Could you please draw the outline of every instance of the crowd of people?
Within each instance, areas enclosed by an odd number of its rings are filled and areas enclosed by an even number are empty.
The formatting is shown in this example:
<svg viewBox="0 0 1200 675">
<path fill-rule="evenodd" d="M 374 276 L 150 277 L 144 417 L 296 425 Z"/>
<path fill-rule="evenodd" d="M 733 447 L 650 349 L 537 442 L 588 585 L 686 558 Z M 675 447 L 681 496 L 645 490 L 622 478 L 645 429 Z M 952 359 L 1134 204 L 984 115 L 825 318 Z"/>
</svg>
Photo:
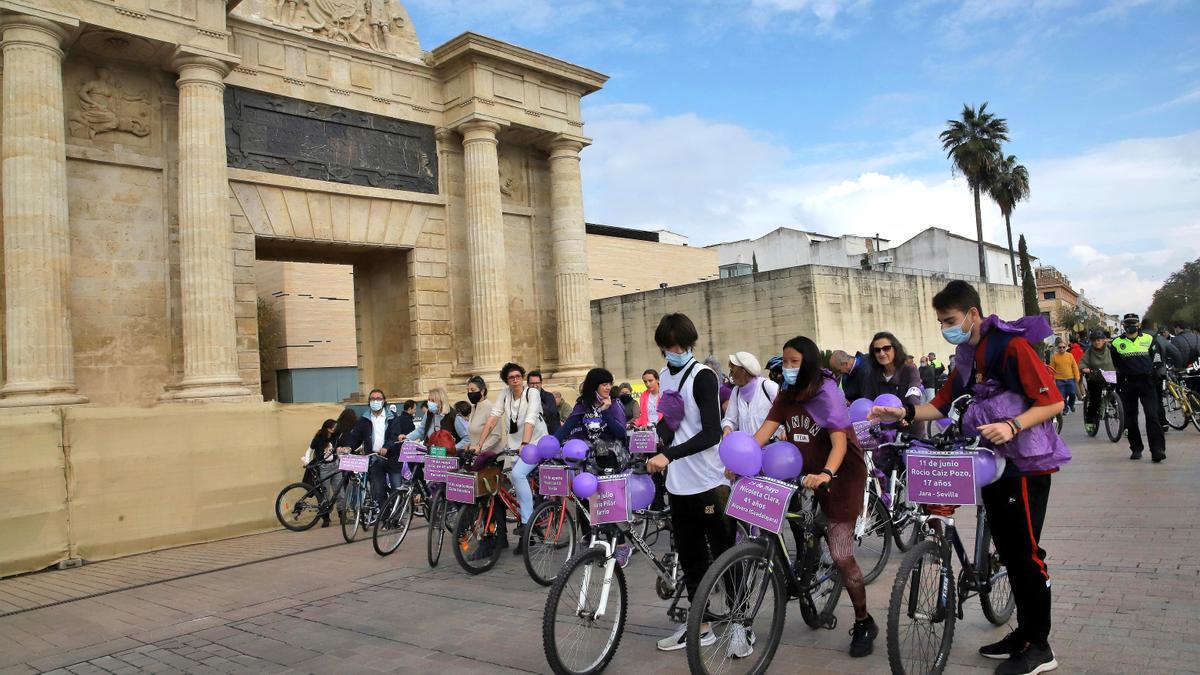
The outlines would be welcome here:
<svg viewBox="0 0 1200 675">
<path fill-rule="evenodd" d="M 796 444 L 804 459 L 803 487 L 820 490 L 819 502 L 828 522 L 828 547 L 855 610 L 849 652 L 855 658 L 870 654 L 879 628 L 867 610 L 865 583 L 854 554 L 854 529 L 867 476 L 863 452 L 846 410 L 850 401 L 893 394 L 902 407 L 875 407 L 871 419 L 921 429 L 920 423 L 945 417 L 953 400 L 967 392 L 979 399 L 1009 396 L 1006 416 L 978 426 L 986 443 L 1001 454 L 1015 455 L 1001 478 L 981 491 L 996 548 L 1007 568 L 1017 607 L 1017 627 L 1003 640 L 980 648 L 981 655 L 1002 660 L 997 674 L 1040 673 L 1058 666 L 1049 644 L 1051 587 L 1045 552 L 1039 545 L 1053 475 L 1071 455 L 1051 425 L 1057 415 L 1074 412 L 1082 391 L 1102 391 L 1101 373 L 1115 370 L 1126 409 L 1132 458 L 1140 458 L 1143 444 L 1137 426 L 1137 404 L 1143 405 L 1152 456 L 1157 463 L 1165 457 L 1156 374 L 1159 363 L 1185 364 L 1200 359 L 1200 336 L 1181 326 L 1169 341 L 1142 330 L 1136 315 L 1126 315 L 1120 337 L 1092 333 L 1090 350 L 1071 340 L 1044 356 L 1039 349 L 1051 330 L 1043 317 L 1025 317 L 1009 322 L 984 314 L 977 291 L 964 281 L 952 281 L 934 299 L 932 308 L 954 353 L 944 361 L 932 352 L 915 358 L 891 331 L 876 332 L 863 352 L 823 351 L 810 337 L 795 336 L 764 364 L 749 350 L 730 354 L 724 366 L 712 356 L 700 362 L 693 351 L 700 337 L 694 323 L 682 313 L 663 316 L 653 336 L 666 364 L 643 371 L 640 396 L 602 367 L 588 371 L 573 402 L 544 389 L 542 373 L 509 362 L 497 373 L 505 388 L 493 397 L 483 376 L 468 379 L 465 399 L 451 405 L 446 390 L 435 387 L 425 400 L 388 405 L 384 391 L 371 390 L 365 415 L 348 408 L 336 420 L 326 420 L 311 445 L 320 458 L 319 479 L 337 471 L 336 454 L 357 451 L 370 455 L 371 488 L 381 500 L 389 477 L 399 481 L 399 449 L 405 440 L 426 441 L 441 432 L 455 448 L 475 456 L 475 467 L 551 434 L 561 441 L 579 437 L 615 467 L 630 460 L 625 444 L 628 428 L 656 429 L 660 444 L 644 463 L 660 487 L 652 509 L 668 508 L 689 600 L 710 563 L 735 543 L 736 527 L 723 513 L 733 480 L 717 452 L 722 438 L 735 431 L 750 433 L 761 446 L 780 438 Z M 534 498 L 527 478 L 536 467 L 511 454 L 506 463 L 519 507 L 518 541 L 533 512 Z M 734 658 L 752 654 L 754 637 L 749 629 L 734 625 L 729 650 Z M 684 625 L 657 643 L 660 650 L 679 650 L 687 645 Z M 1097 396 L 1088 396 L 1084 405 L 1085 423 L 1097 424 Z M 493 545 L 508 547 L 507 535 L 501 531 Z M 702 645 L 716 640 L 712 633 L 702 629 Z"/>
</svg>

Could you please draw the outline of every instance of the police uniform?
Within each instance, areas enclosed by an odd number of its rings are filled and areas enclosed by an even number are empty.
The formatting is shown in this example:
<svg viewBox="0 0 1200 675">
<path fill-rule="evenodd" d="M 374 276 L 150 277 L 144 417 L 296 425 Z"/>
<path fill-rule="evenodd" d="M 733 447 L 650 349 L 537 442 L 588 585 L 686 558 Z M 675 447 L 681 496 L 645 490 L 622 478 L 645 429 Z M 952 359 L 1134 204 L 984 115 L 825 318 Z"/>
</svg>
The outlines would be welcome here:
<svg viewBox="0 0 1200 675">
<path fill-rule="evenodd" d="M 1140 330 L 1133 338 L 1123 334 L 1111 342 L 1110 347 L 1118 377 L 1118 389 L 1124 407 L 1132 459 L 1140 459 L 1144 447 L 1138 424 L 1138 405 L 1140 401 L 1146 419 L 1146 430 L 1152 458 L 1157 462 L 1165 459 L 1166 453 L 1159 393 L 1156 388 L 1154 375 L 1156 355 L 1161 358 L 1153 335 L 1145 333 Z"/>
</svg>

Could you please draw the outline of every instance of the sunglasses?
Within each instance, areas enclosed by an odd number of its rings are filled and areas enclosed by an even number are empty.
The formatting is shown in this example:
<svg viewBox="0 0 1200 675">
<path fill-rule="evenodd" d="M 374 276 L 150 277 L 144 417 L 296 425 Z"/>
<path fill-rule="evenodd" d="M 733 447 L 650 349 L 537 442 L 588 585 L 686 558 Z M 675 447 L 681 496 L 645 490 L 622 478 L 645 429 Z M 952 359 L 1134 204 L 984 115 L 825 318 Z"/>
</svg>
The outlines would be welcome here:
<svg viewBox="0 0 1200 675">
<path fill-rule="evenodd" d="M 872 349 L 873 352 L 878 354 L 881 353 L 890 353 L 893 349 L 893 345 L 886 345 L 878 347 Z"/>
</svg>

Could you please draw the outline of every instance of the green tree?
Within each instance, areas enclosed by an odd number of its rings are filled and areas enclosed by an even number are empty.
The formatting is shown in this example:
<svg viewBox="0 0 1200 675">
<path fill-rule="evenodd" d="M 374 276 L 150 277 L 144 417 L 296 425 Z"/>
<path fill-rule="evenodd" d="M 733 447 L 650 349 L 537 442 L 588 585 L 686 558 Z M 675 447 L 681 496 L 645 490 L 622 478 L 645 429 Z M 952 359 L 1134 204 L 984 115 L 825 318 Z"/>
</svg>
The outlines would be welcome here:
<svg viewBox="0 0 1200 675">
<path fill-rule="evenodd" d="M 1022 282 L 1022 295 L 1024 312 L 1026 316 L 1036 316 L 1040 314 L 1035 277 L 1030 263 L 1028 249 L 1024 235 L 1019 236 L 1019 254 Z"/>
<path fill-rule="evenodd" d="M 1017 285 L 1018 274 L 1013 245 L 1011 222 L 1011 215 L 1017 203 L 1028 199 L 1030 194 L 1028 169 L 1018 163 L 1015 155 L 997 157 L 996 172 L 993 182 L 989 187 L 989 194 L 1000 210 L 1005 219 L 1013 284 Z"/>
<path fill-rule="evenodd" d="M 1174 322 L 1181 322 L 1193 326 L 1200 325 L 1200 259 L 1185 263 L 1181 269 L 1170 275 L 1161 287 L 1155 291 L 1152 301 L 1143 318 L 1143 323 L 1164 326 Z"/>
<path fill-rule="evenodd" d="M 947 127 L 939 136 L 947 156 L 952 162 L 954 171 L 965 178 L 974 198 L 975 216 L 977 228 L 979 274 L 983 282 L 987 280 L 980 199 L 981 191 L 989 190 L 995 178 L 997 161 L 1001 154 L 1001 143 L 1008 141 L 1008 130 L 1007 121 L 987 112 L 987 101 L 977 108 L 964 104 L 960 119 L 947 120 Z"/>
<path fill-rule="evenodd" d="M 757 260 L 756 253 L 752 253 L 752 274 L 759 274 L 759 268 Z"/>
</svg>

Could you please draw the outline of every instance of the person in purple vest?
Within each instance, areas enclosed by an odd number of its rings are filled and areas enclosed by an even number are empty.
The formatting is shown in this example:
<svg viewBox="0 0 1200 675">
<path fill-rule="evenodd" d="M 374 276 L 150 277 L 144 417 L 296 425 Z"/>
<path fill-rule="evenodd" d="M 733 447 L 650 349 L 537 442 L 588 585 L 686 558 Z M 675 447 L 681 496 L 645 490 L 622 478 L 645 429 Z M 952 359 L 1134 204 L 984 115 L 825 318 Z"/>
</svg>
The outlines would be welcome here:
<svg viewBox="0 0 1200 675">
<path fill-rule="evenodd" d="M 954 398 L 971 393 L 974 402 L 963 416 L 964 430 L 971 428 L 983 438 L 986 445 L 1008 460 L 1002 477 L 982 489 L 982 499 L 997 552 L 1007 568 L 1017 610 L 1017 626 L 1006 638 L 978 649 L 983 657 L 1005 660 L 994 671 L 999 675 L 1030 675 L 1054 670 L 1058 664 L 1048 641 L 1051 625 L 1051 587 L 1045 552 L 1039 544 L 1047 507 L 1052 475 L 1071 458 L 1069 451 L 1050 423 L 1064 408 L 1063 398 L 1033 345 L 1051 334 L 1049 323 L 1041 316 L 1022 318 L 1008 324 L 994 315 L 984 317 L 978 292 L 968 283 L 958 280 L 951 282 L 931 301 L 946 340 L 957 347 L 954 373 L 929 404 L 915 405 L 906 400 L 904 408 L 874 407 L 870 418 L 888 421 L 929 421 L 945 417 Z"/>
</svg>

